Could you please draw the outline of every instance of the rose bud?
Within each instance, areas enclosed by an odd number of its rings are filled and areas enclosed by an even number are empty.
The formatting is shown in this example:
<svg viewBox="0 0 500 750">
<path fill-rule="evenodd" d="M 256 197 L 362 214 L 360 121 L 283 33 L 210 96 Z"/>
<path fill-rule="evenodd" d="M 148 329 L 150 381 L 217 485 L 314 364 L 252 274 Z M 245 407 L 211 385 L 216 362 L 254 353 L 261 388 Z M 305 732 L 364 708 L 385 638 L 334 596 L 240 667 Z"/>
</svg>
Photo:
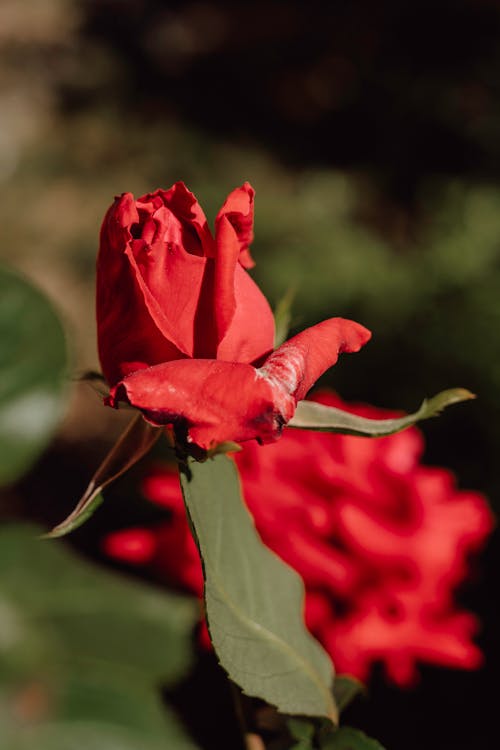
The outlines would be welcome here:
<svg viewBox="0 0 500 750">
<path fill-rule="evenodd" d="M 186 432 L 188 440 L 205 449 L 222 442 L 257 439 L 260 443 L 275 441 L 294 413 L 297 403 L 325 370 L 336 363 L 339 353 L 359 351 L 371 335 L 361 324 L 335 317 L 302 332 L 273 352 L 274 322 L 270 306 L 246 270 L 254 264 L 248 250 L 253 237 L 253 188 L 247 183 L 231 192 L 215 219 L 215 237 L 211 233 L 201 207 L 182 182 L 165 191 L 159 190 L 135 200 L 129 192 L 116 199 L 103 221 L 97 267 L 97 315 L 99 354 L 104 374 L 111 387 L 108 404 L 116 407 L 121 400 L 135 406 L 154 426 L 172 424 Z"/>
</svg>

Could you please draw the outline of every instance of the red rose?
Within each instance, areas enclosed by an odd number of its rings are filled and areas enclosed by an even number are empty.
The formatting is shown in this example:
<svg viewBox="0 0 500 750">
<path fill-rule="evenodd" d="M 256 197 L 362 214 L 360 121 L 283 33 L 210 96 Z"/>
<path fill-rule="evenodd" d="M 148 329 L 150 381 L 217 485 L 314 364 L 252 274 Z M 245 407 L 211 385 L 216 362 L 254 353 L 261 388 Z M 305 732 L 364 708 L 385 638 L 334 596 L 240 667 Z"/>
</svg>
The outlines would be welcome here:
<svg viewBox="0 0 500 750">
<path fill-rule="evenodd" d="M 204 448 L 226 440 L 271 442 L 279 437 L 283 425 L 292 418 L 297 401 L 302 399 L 319 376 L 336 362 L 339 353 L 358 351 L 369 338 L 369 331 L 353 322 L 334 317 L 301 333 L 273 352 L 274 322 L 269 305 L 245 269 L 253 265 L 248 249 L 253 237 L 253 188 L 247 183 L 230 194 L 216 217 L 214 238 L 198 202 L 181 182 L 166 191 L 160 190 L 135 200 L 129 192 L 116 199 L 103 221 L 97 267 L 97 313 L 99 353 L 103 371 L 111 387 L 108 403 L 114 407 L 121 399 L 141 410 L 147 420 L 157 425 L 181 423 L 188 431 L 189 439 Z"/>
<path fill-rule="evenodd" d="M 481 653 L 471 640 L 477 624 L 473 615 L 456 609 L 452 592 L 468 574 L 468 554 L 482 545 L 493 524 L 485 499 L 477 493 L 458 491 L 448 470 L 426 467 L 419 462 L 423 447 L 422 435 L 415 428 L 378 440 L 287 429 L 281 441 L 263 450 L 250 442 L 235 456 L 242 478 L 245 498 L 264 542 L 300 573 L 306 583 L 306 617 L 309 627 L 331 654 L 339 672 L 348 672 L 364 680 L 373 662 L 383 662 L 390 677 L 402 686 L 416 679 L 416 661 L 473 669 L 481 663 Z M 203 583 L 197 550 L 189 532 L 176 475 L 167 469 L 157 469 L 144 480 L 144 495 L 171 511 L 171 519 L 152 529 L 130 529 L 114 533 L 105 541 L 108 553 L 119 559 L 149 566 L 163 580 L 184 587 L 201 596 Z M 368 406 L 352 410 L 375 419 L 387 414 Z M 332 396 L 322 396 L 321 402 L 346 409 L 350 408 Z"/>
</svg>

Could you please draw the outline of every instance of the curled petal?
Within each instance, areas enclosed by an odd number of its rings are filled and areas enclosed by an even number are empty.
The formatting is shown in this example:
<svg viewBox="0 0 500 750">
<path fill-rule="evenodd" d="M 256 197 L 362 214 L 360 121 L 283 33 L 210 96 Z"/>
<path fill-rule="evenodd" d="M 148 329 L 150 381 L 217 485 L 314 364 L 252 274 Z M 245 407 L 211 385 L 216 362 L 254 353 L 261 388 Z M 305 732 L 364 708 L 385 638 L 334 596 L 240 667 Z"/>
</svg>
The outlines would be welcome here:
<svg viewBox="0 0 500 750">
<path fill-rule="evenodd" d="M 140 203 L 154 200 L 158 195 L 161 199 L 161 204 L 166 206 L 172 214 L 178 220 L 178 224 L 182 229 L 181 244 L 191 253 L 208 257 L 212 257 L 214 252 L 214 242 L 205 215 L 194 194 L 188 189 L 184 183 L 179 181 L 166 191 L 158 190 L 139 199 Z"/>
<path fill-rule="evenodd" d="M 279 383 L 286 393 L 293 396 L 296 401 L 302 400 L 315 382 L 323 373 L 337 362 L 339 354 L 357 352 L 371 338 L 371 333 L 358 323 L 342 318 L 331 318 L 307 329 L 283 344 L 267 359 L 260 372 L 272 382 Z"/>
<path fill-rule="evenodd" d="M 253 240 L 254 200 L 255 192 L 247 181 L 242 186 L 232 191 L 228 196 L 217 216 L 216 221 L 216 244 L 220 242 L 220 235 L 221 227 L 224 222 L 228 222 L 234 231 L 237 239 L 239 250 L 239 263 L 245 268 L 252 268 L 255 264 L 250 254 L 249 247 Z"/>
<path fill-rule="evenodd" d="M 230 193 L 217 216 L 215 238 L 215 265 L 212 298 L 215 302 L 212 314 L 216 331 L 217 358 L 229 361 L 237 361 L 257 364 L 273 349 L 274 333 L 274 317 L 267 301 L 245 270 L 255 265 L 249 254 L 249 246 L 253 239 L 253 209 L 254 189 L 246 183 Z"/>
</svg>

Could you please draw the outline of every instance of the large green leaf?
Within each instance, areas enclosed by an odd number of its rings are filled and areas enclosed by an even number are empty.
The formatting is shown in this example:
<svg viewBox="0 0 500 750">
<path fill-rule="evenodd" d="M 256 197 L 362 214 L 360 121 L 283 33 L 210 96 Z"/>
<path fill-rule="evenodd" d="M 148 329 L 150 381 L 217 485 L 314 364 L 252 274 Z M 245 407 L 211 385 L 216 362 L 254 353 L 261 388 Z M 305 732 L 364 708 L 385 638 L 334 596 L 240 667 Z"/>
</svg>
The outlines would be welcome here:
<svg viewBox="0 0 500 750">
<path fill-rule="evenodd" d="M 210 635 L 220 662 L 231 678 L 247 695 L 259 697 L 283 713 L 323 717 L 337 721 L 337 712 L 331 691 L 333 668 L 328 656 L 305 628 L 303 617 L 304 589 L 301 578 L 262 543 L 242 499 L 239 477 L 234 462 L 225 455 L 202 463 L 189 462 L 181 474 L 181 484 L 188 513 L 202 557 L 205 579 L 205 602 Z"/>
<path fill-rule="evenodd" d="M 44 295 L 19 275 L 2 267 L 0 271 L 0 485 L 14 481 L 23 474 L 38 457 L 48 443 L 61 416 L 63 401 L 63 384 L 66 365 L 66 350 L 63 330 L 57 315 Z"/>
<path fill-rule="evenodd" d="M 2 737 L 4 750 L 172 750 L 196 750 L 194 743 L 186 737 L 173 717 L 170 717 L 163 737 L 150 737 L 127 727 L 105 722 L 83 721 L 59 721 L 21 729 L 4 727 Z"/>
<path fill-rule="evenodd" d="M 154 750 L 167 747 L 177 750 L 194 750 L 194 746 L 184 735 L 174 716 L 163 710 L 158 686 L 171 683 L 185 674 L 191 660 L 190 637 L 198 612 L 192 600 L 158 591 L 93 567 L 72 555 L 58 542 L 47 542 L 36 538 L 37 528 L 7 527 L 0 532 L 0 633 L 0 736 L 13 738 L 8 750 L 31 750 L 94 747 L 101 749 Z"/>
<path fill-rule="evenodd" d="M 457 388 L 444 391 L 429 399 L 424 400 L 419 409 L 413 413 L 399 418 L 381 419 L 370 419 L 358 416 L 340 409 L 311 401 L 299 401 L 294 417 L 288 423 L 288 427 L 368 437 L 380 437 L 390 435 L 405 429 L 420 421 L 438 415 L 443 409 L 452 404 L 475 398 L 474 394 L 463 388 Z"/>
</svg>

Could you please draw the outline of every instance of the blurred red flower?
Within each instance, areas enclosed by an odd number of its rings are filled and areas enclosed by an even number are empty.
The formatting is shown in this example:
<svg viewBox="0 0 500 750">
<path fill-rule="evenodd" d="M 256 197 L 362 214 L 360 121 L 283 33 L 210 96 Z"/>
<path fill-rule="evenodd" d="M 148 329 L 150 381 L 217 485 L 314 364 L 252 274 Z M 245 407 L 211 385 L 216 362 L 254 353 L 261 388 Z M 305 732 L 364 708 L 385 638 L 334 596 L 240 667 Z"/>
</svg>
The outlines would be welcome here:
<svg viewBox="0 0 500 750">
<path fill-rule="evenodd" d="M 414 428 L 385 438 L 372 439 L 287 429 L 281 441 L 264 449 L 251 442 L 235 456 L 242 478 L 245 498 L 264 542 L 302 575 L 306 586 L 306 618 L 308 626 L 330 653 L 338 670 L 366 680 L 373 662 L 382 662 L 390 679 L 401 685 L 409 685 L 417 678 L 416 662 L 471 669 L 479 667 L 482 657 L 472 638 L 477 628 L 476 617 L 455 607 L 454 590 L 468 576 L 468 556 L 483 544 L 493 524 L 486 500 L 476 492 L 457 491 L 450 471 L 420 464 L 424 444 L 420 432 Z M 203 583 L 198 554 L 187 524 L 177 477 L 170 469 L 156 468 L 143 482 L 144 495 L 170 512 L 170 519 L 153 528 L 121 530 L 112 534 L 104 541 L 107 553 L 122 561 L 149 566 L 156 576 L 202 596 Z M 318 400 L 374 419 L 389 415 L 372 407 L 349 407 L 331 394 L 324 394 Z"/>
<path fill-rule="evenodd" d="M 119 196 L 108 211 L 102 225 L 97 270 L 97 317 L 99 354 L 103 370 L 111 389 L 107 404 L 114 406 L 124 400 L 142 411 L 147 420 L 157 425 L 176 424 L 187 430 L 187 438 L 204 449 L 223 441 L 243 441 L 256 438 L 263 443 L 279 438 L 283 425 L 292 418 L 297 403 L 326 369 L 336 363 L 339 353 L 359 351 L 371 335 L 359 324 L 339 318 L 332 318 L 302 332 L 273 352 L 274 326 L 273 315 L 266 300 L 246 270 L 254 264 L 248 248 L 253 238 L 253 188 L 247 183 L 231 192 L 216 217 L 214 237 L 194 195 L 180 181 L 168 190 L 158 190 L 135 200 L 130 192 Z"/>
</svg>

